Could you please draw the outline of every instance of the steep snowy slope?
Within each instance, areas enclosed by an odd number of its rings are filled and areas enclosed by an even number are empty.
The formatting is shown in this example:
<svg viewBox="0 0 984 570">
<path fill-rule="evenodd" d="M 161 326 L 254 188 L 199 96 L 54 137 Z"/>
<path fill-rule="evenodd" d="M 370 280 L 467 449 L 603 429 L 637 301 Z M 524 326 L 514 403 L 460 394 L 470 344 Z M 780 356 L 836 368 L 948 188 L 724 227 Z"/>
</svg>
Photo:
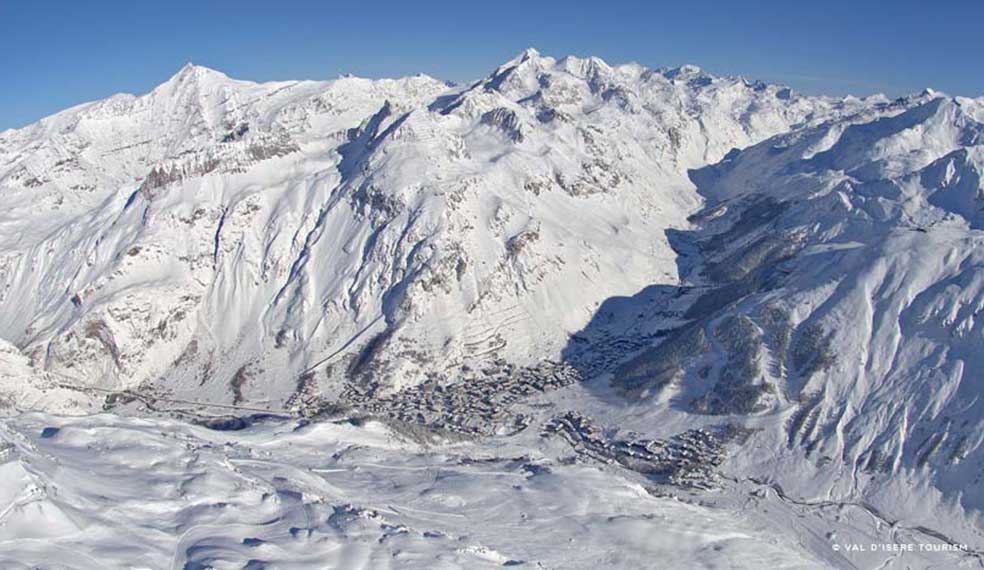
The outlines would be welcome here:
<svg viewBox="0 0 984 570">
<path fill-rule="evenodd" d="M 947 530 L 956 540 L 981 546 L 980 510 L 984 504 L 984 412 L 980 371 L 984 363 L 984 226 L 984 101 L 926 93 L 838 120 L 775 137 L 692 174 L 708 205 L 694 220 L 701 229 L 678 236 L 678 249 L 693 256 L 688 305 L 658 344 L 613 368 L 613 387 L 632 398 L 666 403 L 664 409 L 690 418 L 729 419 L 760 430 L 746 453 L 736 454 L 732 468 L 735 475 L 767 478 L 797 496 L 832 501 L 862 500 L 892 517 Z"/>
<path fill-rule="evenodd" d="M 139 97 L 124 95 L 70 109 L 27 128 L 0 134 L 0 189 L 8 206 L 0 217 L 0 336 L 24 353 L 35 373 L 69 386 L 126 389 L 203 401 L 280 409 L 312 394 L 334 395 L 348 378 L 385 389 L 463 374 L 497 358 L 524 365 L 558 355 L 570 333 L 584 327 L 601 301 L 654 283 L 677 284 L 675 255 L 664 230 L 682 226 L 700 203 L 685 172 L 777 133 L 878 104 L 879 100 L 803 98 L 778 87 L 708 75 L 693 67 L 653 71 L 634 65 L 611 67 L 597 59 L 551 59 L 529 50 L 469 87 L 451 86 L 427 77 L 372 81 L 352 77 L 326 82 L 247 83 L 191 65 L 152 92 Z"/>
</svg>

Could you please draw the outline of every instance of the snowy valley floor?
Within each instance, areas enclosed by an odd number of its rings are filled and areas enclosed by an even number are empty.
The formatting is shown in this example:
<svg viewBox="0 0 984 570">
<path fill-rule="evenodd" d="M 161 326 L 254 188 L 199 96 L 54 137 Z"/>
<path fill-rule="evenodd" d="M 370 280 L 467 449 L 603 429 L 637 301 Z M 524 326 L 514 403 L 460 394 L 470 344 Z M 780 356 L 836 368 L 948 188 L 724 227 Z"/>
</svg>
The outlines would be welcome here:
<svg viewBox="0 0 984 570">
<path fill-rule="evenodd" d="M 732 482 L 715 491 L 656 490 L 638 474 L 618 466 L 575 458 L 567 443 L 529 430 L 514 436 L 424 445 L 401 436 L 380 423 L 308 423 L 297 420 L 261 422 L 239 431 L 217 431 L 170 419 L 139 419 L 106 414 L 79 418 L 24 414 L 0 421 L 0 569 L 312 569 L 645 568 L 929 568 L 980 567 L 977 557 L 944 553 L 844 553 L 832 545 L 934 541 L 883 524 L 860 508 L 800 506 L 785 499 L 772 488 Z"/>
</svg>

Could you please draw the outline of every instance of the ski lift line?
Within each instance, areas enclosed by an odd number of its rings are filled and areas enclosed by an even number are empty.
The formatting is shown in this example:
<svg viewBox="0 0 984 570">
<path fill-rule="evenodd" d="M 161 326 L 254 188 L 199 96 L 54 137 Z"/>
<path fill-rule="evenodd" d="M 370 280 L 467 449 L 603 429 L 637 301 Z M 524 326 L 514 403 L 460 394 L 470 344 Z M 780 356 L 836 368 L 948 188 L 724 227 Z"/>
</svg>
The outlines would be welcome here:
<svg viewBox="0 0 984 570">
<path fill-rule="evenodd" d="M 301 371 L 297 376 L 303 376 L 313 371 L 319 367 L 327 363 L 347 349 L 363 335 L 381 320 L 383 319 L 383 315 L 380 315 L 350 338 L 346 343 L 336 350 L 307 368 Z"/>
</svg>

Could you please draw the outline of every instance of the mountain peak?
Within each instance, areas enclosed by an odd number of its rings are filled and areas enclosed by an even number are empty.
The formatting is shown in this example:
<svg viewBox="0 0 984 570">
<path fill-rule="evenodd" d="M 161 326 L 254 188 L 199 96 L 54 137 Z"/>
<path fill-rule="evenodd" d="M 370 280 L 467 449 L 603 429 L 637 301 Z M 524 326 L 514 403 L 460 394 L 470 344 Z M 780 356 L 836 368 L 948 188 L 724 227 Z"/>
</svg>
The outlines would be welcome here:
<svg viewBox="0 0 984 570">
<path fill-rule="evenodd" d="M 194 82 L 199 83 L 203 81 L 216 81 L 229 80 L 228 76 L 221 72 L 207 67 L 188 62 L 164 84 L 178 84 L 190 82 Z"/>
<path fill-rule="evenodd" d="M 698 66 L 691 64 L 685 64 L 678 67 L 667 70 L 665 76 L 670 79 L 690 79 L 705 75 L 705 72 Z"/>
<path fill-rule="evenodd" d="M 537 62 L 546 58 L 537 50 L 535 48 L 529 47 L 524 50 L 511 59 L 499 66 L 499 70 L 515 67 L 528 62 Z"/>
<path fill-rule="evenodd" d="M 528 47 L 522 52 L 518 55 L 516 59 L 521 62 L 541 57 L 541 55 L 539 51 L 532 47 Z"/>
<path fill-rule="evenodd" d="M 182 94 L 201 94 L 215 91 L 231 81 L 225 74 L 216 70 L 189 62 L 184 65 L 172 76 L 154 89 L 152 93 L 170 98 Z"/>
</svg>

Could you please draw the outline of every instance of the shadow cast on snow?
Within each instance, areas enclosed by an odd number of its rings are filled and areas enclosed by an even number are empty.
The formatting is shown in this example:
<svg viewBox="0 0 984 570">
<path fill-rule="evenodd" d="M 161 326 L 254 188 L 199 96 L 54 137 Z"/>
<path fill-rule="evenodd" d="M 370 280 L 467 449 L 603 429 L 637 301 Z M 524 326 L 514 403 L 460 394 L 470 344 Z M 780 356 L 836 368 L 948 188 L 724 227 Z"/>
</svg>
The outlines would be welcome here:
<svg viewBox="0 0 984 570">
<path fill-rule="evenodd" d="M 579 372 L 587 389 L 600 397 L 609 397 L 613 390 L 631 402 L 657 393 L 671 383 L 675 390 L 668 404 L 675 409 L 715 415 L 753 412 L 770 388 L 741 375 L 740 367 L 758 347 L 743 338 L 748 324 L 732 316 L 734 306 L 749 295 L 778 287 L 786 274 L 781 263 L 792 254 L 775 244 L 754 242 L 756 248 L 770 247 L 776 250 L 755 264 L 743 265 L 747 251 L 730 249 L 739 239 L 780 219 L 787 205 L 762 198 L 742 200 L 738 212 L 730 213 L 728 226 L 716 222 L 701 226 L 720 205 L 714 201 L 713 184 L 729 166 L 733 152 L 720 163 L 689 172 L 690 177 L 708 204 L 690 218 L 696 227 L 692 230 L 666 230 L 666 235 L 675 257 L 681 285 L 651 285 L 630 296 L 609 298 L 602 303 L 586 327 L 571 336 L 560 357 Z M 729 358 L 725 363 L 711 361 L 712 347 Z M 726 340 L 728 346 L 720 347 L 721 330 L 733 337 Z M 728 370 L 737 365 L 738 373 Z"/>
</svg>

